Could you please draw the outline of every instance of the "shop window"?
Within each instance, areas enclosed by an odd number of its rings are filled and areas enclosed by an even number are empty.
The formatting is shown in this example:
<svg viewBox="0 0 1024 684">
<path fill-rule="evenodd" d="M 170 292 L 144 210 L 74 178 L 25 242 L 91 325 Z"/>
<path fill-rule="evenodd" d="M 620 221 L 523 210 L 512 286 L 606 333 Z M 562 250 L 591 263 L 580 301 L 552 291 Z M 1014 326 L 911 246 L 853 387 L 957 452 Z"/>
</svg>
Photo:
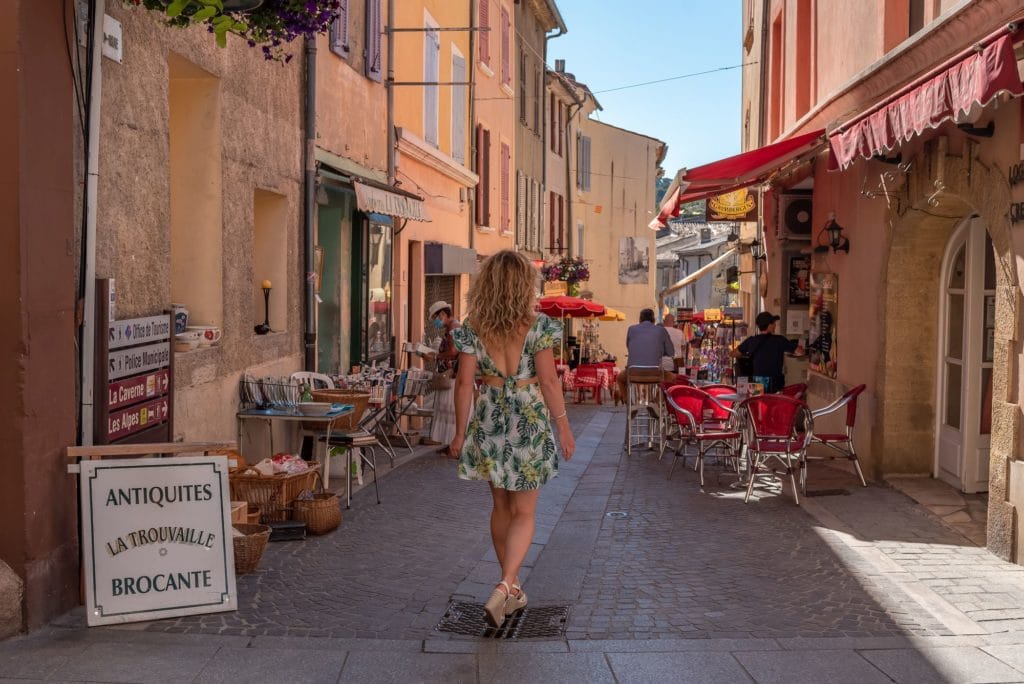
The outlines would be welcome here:
<svg viewBox="0 0 1024 684">
<path fill-rule="evenodd" d="M 269 191 L 257 190 L 254 195 L 253 220 L 254 231 L 253 244 L 253 322 L 258 323 L 264 321 L 264 296 L 262 288 L 263 281 L 270 280 L 272 285 L 269 303 L 270 326 L 273 331 L 282 331 L 287 328 L 288 288 L 287 256 L 288 252 L 287 240 L 289 219 L 288 202 L 287 197 Z"/>
<path fill-rule="evenodd" d="M 364 281 L 365 303 L 363 318 L 366 326 L 362 338 L 362 357 L 365 362 L 385 360 L 391 353 L 391 326 L 392 284 L 391 280 L 392 268 L 391 262 L 392 240 L 391 226 L 374 220 L 368 220 L 365 239 Z"/>
<path fill-rule="evenodd" d="M 190 311 L 190 323 L 220 326 L 223 319 L 223 263 L 222 242 L 223 220 L 221 132 L 221 104 L 218 78 L 178 55 L 171 52 L 168 56 L 169 80 L 169 134 L 171 301 L 185 304 Z"/>
</svg>

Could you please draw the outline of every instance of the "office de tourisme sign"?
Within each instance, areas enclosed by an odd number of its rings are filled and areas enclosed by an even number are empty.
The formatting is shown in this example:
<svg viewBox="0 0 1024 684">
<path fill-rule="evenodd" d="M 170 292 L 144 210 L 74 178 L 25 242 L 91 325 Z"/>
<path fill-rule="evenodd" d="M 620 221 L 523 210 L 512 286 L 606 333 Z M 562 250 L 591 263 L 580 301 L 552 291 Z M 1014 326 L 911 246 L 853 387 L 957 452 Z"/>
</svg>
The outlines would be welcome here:
<svg viewBox="0 0 1024 684">
<path fill-rule="evenodd" d="M 237 606 L 226 456 L 81 461 L 80 484 L 87 619 L 89 626 L 234 610 Z"/>
</svg>

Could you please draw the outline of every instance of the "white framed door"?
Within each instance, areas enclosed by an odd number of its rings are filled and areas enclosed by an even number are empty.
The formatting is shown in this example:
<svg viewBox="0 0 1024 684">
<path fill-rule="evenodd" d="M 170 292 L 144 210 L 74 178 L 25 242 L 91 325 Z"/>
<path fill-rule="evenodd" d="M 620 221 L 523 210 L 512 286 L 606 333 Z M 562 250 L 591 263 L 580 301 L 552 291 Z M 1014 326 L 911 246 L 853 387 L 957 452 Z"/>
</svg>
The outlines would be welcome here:
<svg viewBox="0 0 1024 684">
<path fill-rule="evenodd" d="M 961 224 L 949 240 L 943 262 L 940 298 L 940 340 L 934 476 L 967 493 L 988 491 L 992 383 L 992 365 L 995 317 L 995 272 L 994 251 L 981 218 L 970 217 Z"/>
</svg>

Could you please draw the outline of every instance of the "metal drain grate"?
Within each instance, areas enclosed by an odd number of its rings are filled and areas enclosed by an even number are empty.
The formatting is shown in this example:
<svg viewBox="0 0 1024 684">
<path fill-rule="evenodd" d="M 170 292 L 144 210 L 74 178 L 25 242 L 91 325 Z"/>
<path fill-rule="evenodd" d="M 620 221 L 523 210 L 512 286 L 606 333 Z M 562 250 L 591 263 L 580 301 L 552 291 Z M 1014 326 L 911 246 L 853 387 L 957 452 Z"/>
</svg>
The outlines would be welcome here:
<svg viewBox="0 0 1024 684">
<path fill-rule="evenodd" d="M 818 490 L 808 490 L 804 495 L 808 497 L 829 496 L 850 495 L 849 491 L 845 489 L 822 489 Z"/>
<path fill-rule="evenodd" d="M 507 619 L 501 627 L 493 628 L 486 622 L 482 603 L 452 601 L 435 629 L 442 632 L 493 639 L 523 639 L 560 637 L 565 631 L 569 610 L 569 606 L 546 606 L 528 607 Z"/>
</svg>

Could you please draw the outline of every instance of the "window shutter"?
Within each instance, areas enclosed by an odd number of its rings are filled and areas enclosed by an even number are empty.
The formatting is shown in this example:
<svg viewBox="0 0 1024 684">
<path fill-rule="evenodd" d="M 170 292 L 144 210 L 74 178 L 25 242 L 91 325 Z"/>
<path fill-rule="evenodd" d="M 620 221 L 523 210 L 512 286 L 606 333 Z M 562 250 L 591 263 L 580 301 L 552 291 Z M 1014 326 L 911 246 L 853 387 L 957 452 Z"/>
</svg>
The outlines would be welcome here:
<svg viewBox="0 0 1024 684">
<path fill-rule="evenodd" d="M 565 119 L 566 107 L 562 102 L 558 102 L 558 126 L 556 135 L 558 142 L 557 154 L 561 156 L 564 154 L 563 145 L 564 130 L 566 123 Z"/>
<path fill-rule="evenodd" d="M 501 76 L 503 84 L 511 84 L 510 45 L 510 18 L 507 10 L 503 7 L 501 11 Z"/>
<path fill-rule="evenodd" d="M 582 136 L 577 133 L 576 142 L 576 187 L 582 189 L 583 182 L 582 177 L 583 167 L 583 155 L 582 148 L 583 150 Z"/>
<path fill-rule="evenodd" d="M 484 145 L 483 158 L 483 162 L 484 176 L 487 180 L 484 184 L 484 225 L 491 226 L 491 206 L 490 202 L 491 196 L 491 176 L 490 172 L 491 166 L 490 150 L 491 142 L 491 133 L 489 129 L 483 129 L 483 141 Z"/>
<path fill-rule="evenodd" d="M 588 136 L 582 136 L 581 140 L 582 144 L 582 158 L 581 162 L 582 172 L 582 180 L 581 189 L 587 191 L 591 191 L 591 138 Z"/>
<path fill-rule="evenodd" d="M 427 85 L 423 87 L 424 107 L 424 137 L 425 141 L 437 147 L 438 139 L 439 85 Z M 424 82 L 437 82 L 439 78 L 439 37 L 437 31 L 424 31 Z"/>
<path fill-rule="evenodd" d="M 565 250 L 565 238 L 564 231 L 565 227 L 564 223 L 565 219 L 564 202 L 564 198 L 562 195 L 558 195 L 558 244 L 559 250 Z"/>
<path fill-rule="evenodd" d="M 526 210 L 527 206 L 526 189 L 526 177 L 521 171 L 517 171 L 517 193 L 516 198 L 517 202 L 516 211 L 516 226 L 515 243 L 518 247 L 527 245 L 526 226 Z"/>
<path fill-rule="evenodd" d="M 466 158 L 466 86 L 452 86 L 452 156 L 456 161 L 465 164 Z M 461 56 L 453 54 L 452 61 L 452 82 L 465 82 L 467 79 L 465 59 Z"/>
<path fill-rule="evenodd" d="M 534 71 L 534 96 L 533 119 L 533 131 L 539 134 L 541 130 L 542 123 L 542 108 L 543 104 L 542 83 L 542 79 L 540 75 L 541 71 Z"/>
<path fill-rule="evenodd" d="M 340 0 L 338 11 L 338 15 L 331 24 L 329 35 L 331 51 L 344 59 L 348 58 L 350 53 L 348 27 L 348 0 Z"/>
<path fill-rule="evenodd" d="M 484 190 L 486 179 L 484 168 L 484 153 L 483 148 L 484 142 L 483 129 L 482 125 L 478 124 L 475 131 L 476 135 L 476 152 L 475 157 L 478 180 L 475 193 L 476 211 L 476 223 L 481 226 L 485 224 L 484 217 Z"/>
<path fill-rule="evenodd" d="M 381 0 L 366 0 L 366 30 L 365 75 L 373 80 L 382 81 L 381 19 Z"/>
<path fill-rule="evenodd" d="M 479 58 L 482 63 L 489 66 L 490 64 L 490 50 L 489 52 L 490 43 L 489 18 L 489 0 L 479 0 L 479 26 L 482 30 L 479 33 L 480 41 Z"/>
<path fill-rule="evenodd" d="M 543 189 L 539 182 L 534 181 L 534 193 L 533 197 L 534 205 L 533 209 L 534 213 L 534 248 L 538 251 L 542 250 L 543 215 Z"/>
<path fill-rule="evenodd" d="M 556 213 L 557 204 L 556 197 L 554 192 L 549 192 L 549 225 L 548 229 L 549 235 L 549 242 L 548 247 L 549 251 L 554 251 L 556 247 Z"/>
<path fill-rule="evenodd" d="M 519 71 L 518 75 L 519 85 L 519 117 L 521 122 L 525 125 L 527 121 L 527 56 L 525 50 L 521 49 L 519 59 Z"/>
<path fill-rule="evenodd" d="M 530 248 L 536 250 L 538 247 L 538 236 L 539 232 L 537 206 L 537 197 L 538 191 L 537 184 L 533 179 L 529 179 L 529 242 Z"/>
<path fill-rule="evenodd" d="M 556 134 L 556 99 L 554 93 L 551 93 L 550 100 L 550 133 L 549 145 L 552 152 L 557 151 Z"/>
<path fill-rule="evenodd" d="M 510 147 L 505 143 L 501 143 L 500 148 L 500 180 L 501 186 L 499 191 L 501 204 L 500 209 L 500 231 L 507 232 L 511 229 L 509 216 L 510 204 L 509 190 L 510 162 Z"/>
</svg>

